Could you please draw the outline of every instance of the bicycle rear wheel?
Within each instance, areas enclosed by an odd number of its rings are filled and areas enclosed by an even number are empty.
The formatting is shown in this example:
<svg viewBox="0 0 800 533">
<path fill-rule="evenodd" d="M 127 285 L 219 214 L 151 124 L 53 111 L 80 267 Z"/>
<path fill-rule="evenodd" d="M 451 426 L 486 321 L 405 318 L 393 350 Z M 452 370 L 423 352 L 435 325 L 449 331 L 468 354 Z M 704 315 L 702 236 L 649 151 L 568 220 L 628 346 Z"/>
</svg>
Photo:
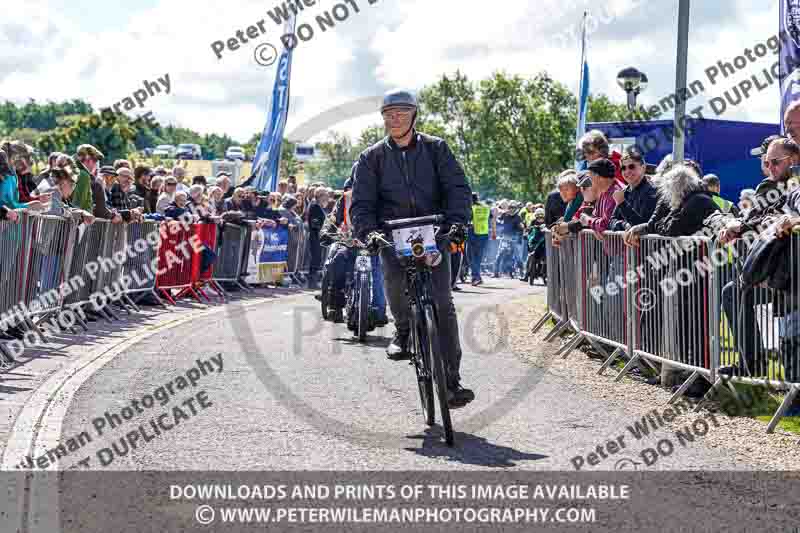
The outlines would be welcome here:
<svg viewBox="0 0 800 533">
<path fill-rule="evenodd" d="M 425 421 L 428 426 L 433 426 L 435 423 L 435 415 L 433 382 L 430 363 L 430 355 L 429 346 L 426 333 L 422 327 L 422 322 L 419 318 L 415 319 L 412 318 L 412 331 L 414 351 L 415 353 L 414 362 L 423 414 Z"/>
<path fill-rule="evenodd" d="M 367 335 L 369 323 L 370 291 L 370 279 L 368 275 L 363 273 L 359 273 L 358 298 L 357 307 L 358 311 L 357 332 L 359 342 L 365 342 Z"/>
<path fill-rule="evenodd" d="M 444 360 L 441 353 L 441 347 L 438 326 L 438 317 L 433 305 L 429 303 L 424 305 L 425 324 L 428 335 L 428 342 L 433 380 L 436 385 L 436 394 L 438 398 L 446 443 L 451 447 L 454 443 L 454 434 L 448 401 L 447 376 Z"/>
</svg>

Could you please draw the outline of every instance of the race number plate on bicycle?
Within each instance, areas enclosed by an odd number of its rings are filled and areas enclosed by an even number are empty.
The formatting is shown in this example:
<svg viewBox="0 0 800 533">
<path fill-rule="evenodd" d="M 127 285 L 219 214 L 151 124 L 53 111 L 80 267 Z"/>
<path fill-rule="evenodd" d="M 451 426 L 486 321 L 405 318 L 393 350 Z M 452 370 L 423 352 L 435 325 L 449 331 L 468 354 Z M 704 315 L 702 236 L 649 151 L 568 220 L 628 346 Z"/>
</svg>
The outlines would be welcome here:
<svg viewBox="0 0 800 533">
<path fill-rule="evenodd" d="M 392 232 L 393 238 L 398 255 L 406 257 L 412 256 L 412 244 L 415 242 L 420 242 L 424 245 L 426 254 L 437 251 L 434 229 L 433 225 L 425 225 L 425 226 L 397 229 Z"/>
</svg>

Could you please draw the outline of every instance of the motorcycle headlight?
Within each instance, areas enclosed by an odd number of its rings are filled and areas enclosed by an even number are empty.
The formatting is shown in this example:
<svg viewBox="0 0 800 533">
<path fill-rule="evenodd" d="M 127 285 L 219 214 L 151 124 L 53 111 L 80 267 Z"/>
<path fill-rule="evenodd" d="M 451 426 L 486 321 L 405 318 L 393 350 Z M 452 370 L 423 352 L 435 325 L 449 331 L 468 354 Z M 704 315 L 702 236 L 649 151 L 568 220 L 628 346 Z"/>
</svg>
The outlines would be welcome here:
<svg viewBox="0 0 800 533">
<path fill-rule="evenodd" d="M 356 257 L 356 269 L 359 271 L 364 271 L 371 270 L 371 258 L 368 256 L 362 256 L 364 255 Z"/>
</svg>

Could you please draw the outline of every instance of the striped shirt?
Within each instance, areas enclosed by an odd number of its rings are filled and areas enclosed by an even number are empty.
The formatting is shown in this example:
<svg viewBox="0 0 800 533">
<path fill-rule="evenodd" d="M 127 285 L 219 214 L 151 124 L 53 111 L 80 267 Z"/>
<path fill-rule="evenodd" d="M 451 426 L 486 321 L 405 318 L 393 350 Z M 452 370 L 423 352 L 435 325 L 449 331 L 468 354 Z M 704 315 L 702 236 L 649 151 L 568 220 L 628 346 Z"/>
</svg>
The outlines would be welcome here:
<svg viewBox="0 0 800 533">
<path fill-rule="evenodd" d="M 615 179 L 610 188 L 600 195 L 596 203 L 593 213 L 594 216 L 589 218 L 588 224 L 588 228 L 600 233 L 605 232 L 610 224 L 612 216 L 616 208 L 616 203 L 613 197 L 614 192 L 622 189 L 621 185 Z"/>
</svg>

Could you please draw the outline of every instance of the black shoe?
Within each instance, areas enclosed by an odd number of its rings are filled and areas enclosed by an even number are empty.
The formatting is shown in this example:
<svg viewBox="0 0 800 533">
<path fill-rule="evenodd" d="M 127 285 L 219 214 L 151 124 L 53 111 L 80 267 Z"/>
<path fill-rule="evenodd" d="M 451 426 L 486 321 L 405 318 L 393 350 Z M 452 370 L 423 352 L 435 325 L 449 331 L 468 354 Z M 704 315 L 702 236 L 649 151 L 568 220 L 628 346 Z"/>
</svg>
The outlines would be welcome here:
<svg viewBox="0 0 800 533">
<path fill-rule="evenodd" d="M 374 321 L 375 326 L 378 327 L 382 327 L 387 326 L 389 322 L 388 318 L 385 314 L 377 317 Z"/>
<path fill-rule="evenodd" d="M 332 318 L 332 322 L 337 323 L 343 323 L 344 321 L 343 309 L 335 309 L 333 313 Z"/>
<path fill-rule="evenodd" d="M 475 395 L 473 391 L 463 387 L 460 384 L 448 389 L 448 405 L 451 409 L 464 407 L 475 399 Z"/>
<path fill-rule="evenodd" d="M 459 292 L 463 290 L 455 284 L 452 288 L 452 292 L 453 291 Z"/>
<path fill-rule="evenodd" d="M 12 326 L 5 331 L 5 334 L 14 339 L 19 340 L 23 340 L 25 331 L 15 326 Z"/>
<path fill-rule="evenodd" d="M 409 332 L 403 332 L 397 331 L 394 335 L 392 342 L 386 349 L 387 357 L 393 360 L 405 360 L 410 359 L 411 355 L 408 348 L 409 340 Z"/>
</svg>

